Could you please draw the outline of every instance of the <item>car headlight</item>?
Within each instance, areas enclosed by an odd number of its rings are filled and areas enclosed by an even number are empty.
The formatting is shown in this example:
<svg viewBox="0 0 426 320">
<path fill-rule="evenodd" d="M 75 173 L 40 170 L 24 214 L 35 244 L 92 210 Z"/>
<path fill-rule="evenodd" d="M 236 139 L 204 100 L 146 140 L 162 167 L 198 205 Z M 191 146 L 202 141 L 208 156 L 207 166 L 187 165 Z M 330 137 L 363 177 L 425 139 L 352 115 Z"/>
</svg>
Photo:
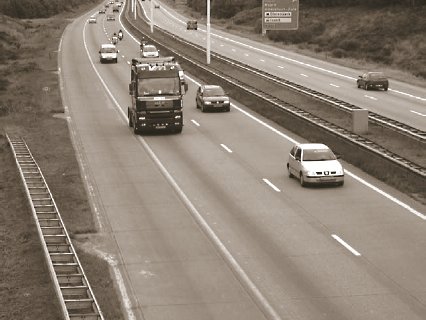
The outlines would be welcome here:
<svg viewBox="0 0 426 320">
<path fill-rule="evenodd" d="M 337 170 L 336 171 L 336 175 L 343 175 L 344 174 L 344 170 L 341 168 Z"/>
<path fill-rule="evenodd" d="M 314 171 L 307 171 L 307 176 L 315 176 L 316 174 L 316 172 Z"/>
<path fill-rule="evenodd" d="M 211 101 L 204 101 L 204 104 L 211 104 Z"/>
</svg>

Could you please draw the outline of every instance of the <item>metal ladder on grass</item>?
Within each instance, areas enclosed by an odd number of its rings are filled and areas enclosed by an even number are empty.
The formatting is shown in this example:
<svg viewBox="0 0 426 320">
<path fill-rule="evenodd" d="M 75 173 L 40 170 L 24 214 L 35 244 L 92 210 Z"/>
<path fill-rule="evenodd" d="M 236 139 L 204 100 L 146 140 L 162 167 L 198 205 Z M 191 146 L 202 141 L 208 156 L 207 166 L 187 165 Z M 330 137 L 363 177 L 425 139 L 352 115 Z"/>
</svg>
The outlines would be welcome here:
<svg viewBox="0 0 426 320">
<path fill-rule="evenodd" d="M 80 263 L 48 186 L 41 171 L 33 157 L 27 145 L 23 139 L 19 137 L 10 137 L 6 135 L 13 152 L 27 195 L 37 227 L 53 283 L 61 305 L 64 318 L 68 320 L 103 320 L 104 318 Z"/>
</svg>

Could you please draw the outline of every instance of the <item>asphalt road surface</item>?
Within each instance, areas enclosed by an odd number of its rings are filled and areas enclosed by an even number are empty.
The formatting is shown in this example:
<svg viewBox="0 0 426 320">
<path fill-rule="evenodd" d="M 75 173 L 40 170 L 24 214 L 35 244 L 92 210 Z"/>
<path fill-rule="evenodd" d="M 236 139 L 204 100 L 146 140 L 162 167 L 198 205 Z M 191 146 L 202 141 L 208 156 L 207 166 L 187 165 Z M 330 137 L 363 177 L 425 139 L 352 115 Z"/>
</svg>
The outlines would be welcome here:
<svg viewBox="0 0 426 320">
<path fill-rule="evenodd" d="M 95 197 L 97 218 L 103 232 L 112 234 L 116 249 L 115 253 L 125 285 L 121 289 L 128 317 L 132 319 L 256 320 L 261 319 L 335 320 L 352 319 L 361 320 L 426 319 L 426 247 L 425 207 L 345 163 L 346 179 L 344 187 L 302 188 L 296 180 L 288 178 L 285 167 L 287 155 L 294 142 L 302 140 L 248 110 L 234 100 L 230 113 L 201 113 L 195 106 L 196 78 L 187 70 L 189 91 L 184 98 L 184 128 L 182 134 L 173 135 L 135 136 L 127 125 L 128 85 L 130 78 L 129 60 L 139 55 L 138 44 L 125 32 L 124 40 L 119 43 L 120 54 L 118 64 L 100 64 L 98 54 L 100 44 L 110 42 L 111 35 L 122 27 L 118 21 L 106 21 L 104 15 L 99 16 L 97 24 L 87 24 L 88 14 L 74 21 L 66 30 L 60 48 L 60 75 L 63 87 L 63 97 L 69 114 L 78 152 L 86 171 L 86 180 Z"/>
<path fill-rule="evenodd" d="M 404 123 L 421 130 L 426 130 L 426 88 L 417 87 L 391 79 L 389 92 L 358 89 L 356 85 L 356 80 L 364 71 L 381 71 L 379 70 L 357 70 L 339 66 L 326 62 L 304 56 L 223 32 L 211 27 L 211 51 L 215 52 L 294 82 L 353 104 Z M 198 45 L 206 46 L 206 31 L 205 20 L 198 22 L 198 30 L 186 30 L 187 19 L 162 3 L 159 9 L 154 9 L 154 23 L 160 27 Z M 147 16 L 151 18 L 150 7 L 150 1 L 141 2 Z"/>
</svg>

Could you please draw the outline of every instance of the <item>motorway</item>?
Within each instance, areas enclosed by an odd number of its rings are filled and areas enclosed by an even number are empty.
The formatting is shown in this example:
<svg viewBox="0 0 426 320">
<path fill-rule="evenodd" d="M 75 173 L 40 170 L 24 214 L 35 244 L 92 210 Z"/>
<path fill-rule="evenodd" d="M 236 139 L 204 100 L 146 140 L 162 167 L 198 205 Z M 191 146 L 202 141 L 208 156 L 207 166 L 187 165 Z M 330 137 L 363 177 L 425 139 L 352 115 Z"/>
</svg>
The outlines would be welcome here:
<svg viewBox="0 0 426 320">
<path fill-rule="evenodd" d="M 110 254 L 114 254 L 125 285 L 121 290 L 128 319 L 224 320 L 263 319 L 333 320 L 354 319 L 365 320 L 426 319 L 426 254 L 426 207 L 347 164 L 345 187 L 301 188 L 297 180 L 286 177 L 285 165 L 288 151 L 300 138 L 253 113 L 234 100 L 230 113 L 202 113 L 196 109 L 194 101 L 198 80 L 188 69 L 189 91 L 184 98 L 184 114 L 185 124 L 182 134 L 174 135 L 135 136 L 127 125 L 129 60 L 138 55 L 138 44 L 127 33 L 119 45 L 120 55 L 118 64 L 99 64 L 98 52 L 100 44 L 109 42 L 111 35 L 121 27 L 118 21 L 106 22 L 104 15 L 98 16 L 98 24 L 87 25 L 88 13 L 70 24 L 64 34 L 60 49 L 59 61 L 63 100 L 69 113 L 71 129 L 87 183 L 92 191 L 101 232 L 110 234 L 115 244 Z"/>
<path fill-rule="evenodd" d="M 365 91 L 356 87 L 356 78 L 363 73 L 361 71 L 339 66 L 320 60 L 304 56 L 224 32 L 211 27 L 211 51 L 220 54 L 299 84 L 385 116 L 402 122 L 421 130 L 426 130 L 426 89 L 390 79 L 390 88 L 388 92 L 378 91 Z M 206 46 L 206 27 L 200 21 L 198 25 L 198 31 L 186 30 L 186 23 L 187 19 L 162 3 L 160 8 L 154 10 L 154 23 L 160 27 L 198 45 Z M 139 1 L 148 17 L 150 17 L 150 2 L 143 2 Z M 366 71 L 377 71 L 375 70 L 362 70 Z"/>
</svg>

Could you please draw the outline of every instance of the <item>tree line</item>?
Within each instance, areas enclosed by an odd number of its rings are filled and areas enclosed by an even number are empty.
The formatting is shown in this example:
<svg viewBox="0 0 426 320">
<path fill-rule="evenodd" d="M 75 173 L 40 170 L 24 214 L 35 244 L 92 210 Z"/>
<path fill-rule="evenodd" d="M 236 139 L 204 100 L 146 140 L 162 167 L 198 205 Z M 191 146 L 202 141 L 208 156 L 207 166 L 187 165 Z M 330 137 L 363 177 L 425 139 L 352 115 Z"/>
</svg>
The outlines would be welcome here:
<svg viewBox="0 0 426 320">
<path fill-rule="evenodd" d="M 95 0 L 0 0 L 0 12 L 11 17 L 25 19 L 42 18 L 46 18 L 57 14 L 62 12 L 69 11 L 73 10 L 73 8 L 79 5 L 86 3 L 95 3 L 99 1 Z"/>
<path fill-rule="evenodd" d="M 301 8 L 306 7 L 325 7 L 348 6 L 362 6 L 374 8 L 382 7 L 397 6 L 415 7 L 426 5 L 426 0 L 299 0 Z M 262 6 L 262 0 L 210 0 L 211 4 L 211 16 L 218 18 L 228 18 L 232 17 L 239 12 L 246 9 L 250 9 Z M 206 13 L 206 0 L 187 0 L 187 5 L 194 10 L 201 13 Z"/>
</svg>

